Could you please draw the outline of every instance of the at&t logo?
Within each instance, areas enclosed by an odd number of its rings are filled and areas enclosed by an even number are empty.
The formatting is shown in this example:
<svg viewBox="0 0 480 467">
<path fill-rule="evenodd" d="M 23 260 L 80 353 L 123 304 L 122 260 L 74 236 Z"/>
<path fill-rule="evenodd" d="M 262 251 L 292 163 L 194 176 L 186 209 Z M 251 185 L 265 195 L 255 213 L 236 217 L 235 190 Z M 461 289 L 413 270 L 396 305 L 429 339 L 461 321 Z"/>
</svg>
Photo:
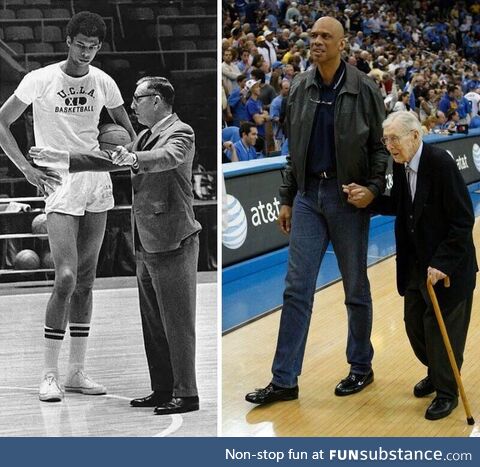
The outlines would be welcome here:
<svg viewBox="0 0 480 467">
<path fill-rule="evenodd" d="M 227 194 L 226 196 L 227 204 L 227 212 L 228 224 L 227 228 L 223 230 L 222 237 L 222 241 L 224 246 L 230 249 L 237 249 L 241 247 L 245 241 L 247 234 L 247 220 L 244 209 L 238 200 L 231 195 Z"/>
</svg>

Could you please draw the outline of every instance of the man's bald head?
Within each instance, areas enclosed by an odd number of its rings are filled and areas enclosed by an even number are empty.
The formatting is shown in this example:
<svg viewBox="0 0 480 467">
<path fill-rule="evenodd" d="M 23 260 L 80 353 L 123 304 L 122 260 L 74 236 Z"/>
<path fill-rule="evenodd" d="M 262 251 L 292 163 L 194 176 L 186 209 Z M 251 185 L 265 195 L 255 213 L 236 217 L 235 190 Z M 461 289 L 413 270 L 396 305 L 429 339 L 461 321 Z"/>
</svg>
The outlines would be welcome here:
<svg viewBox="0 0 480 467">
<path fill-rule="evenodd" d="M 313 29 L 318 25 L 318 27 L 329 29 L 333 35 L 335 39 L 344 38 L 345 34 L 344 29 L 341 23 L 335 18 L 329 16 L 325 16 L 318 19 L 314 24 Z"/>
</svg>

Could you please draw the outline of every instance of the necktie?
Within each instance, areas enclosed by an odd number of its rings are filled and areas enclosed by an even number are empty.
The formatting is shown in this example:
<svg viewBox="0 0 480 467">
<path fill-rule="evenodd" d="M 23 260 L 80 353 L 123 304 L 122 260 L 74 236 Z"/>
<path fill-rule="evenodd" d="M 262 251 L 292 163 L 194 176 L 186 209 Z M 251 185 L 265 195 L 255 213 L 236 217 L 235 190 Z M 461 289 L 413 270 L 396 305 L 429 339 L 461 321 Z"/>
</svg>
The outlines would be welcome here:
<svg viewBox="0 0 480 467">
<path fill-rule="evenodd" d="M 141 140 L 138 145 L 138 150 L 142 150 L 145 148 L 146 144 L 152 133 L 150 130 L 147 130 L 141 138 Z"/>
<path fill-rule="evenodd" d="M 408 192 L 410 196 L 410 198 L 413 202 L 413 199 L 411 187 L 410 181 L 411 175 L 411 170 L 408 164 L 407 166 L 406 164 L 405 168 L 407 183 Z"/>
</svg>

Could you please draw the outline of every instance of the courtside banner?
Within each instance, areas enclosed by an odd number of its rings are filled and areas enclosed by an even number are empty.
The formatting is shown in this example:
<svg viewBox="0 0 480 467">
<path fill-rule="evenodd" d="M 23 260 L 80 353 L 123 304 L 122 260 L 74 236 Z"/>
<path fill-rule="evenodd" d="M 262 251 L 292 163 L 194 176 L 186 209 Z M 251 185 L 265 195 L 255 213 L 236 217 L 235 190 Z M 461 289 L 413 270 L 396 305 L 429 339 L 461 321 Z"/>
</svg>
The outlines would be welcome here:
<svg viewBox="0 0 480 467">
<path fill-rule="evenodd" d="M 282 182 L 281 170 L 274 170 L 226 179 L 226 184 L 228 211 L 228 227 L 222 231 L 222 254 L 224 266 L 231 265 L 282 247 L 288 245 L 288 237 L 281 233 L 276 222 L 280 208 L 280 201 L 278 189 Z"/>
<path fill-rule="evenodd" d="M 0 440 L 2 458 L 1 465 L 20 467 L 51 467 L 52 463 L 69 465 L 67 467 L 111 467 L 133 467 L 152 466 L 156 467 L 277 466 L 290 465 L 300 466 L 363 466 L 389 465 L 402 466 L 427 466 L 440 465 L 473 466 L 478 465 L 480 458 L 480 443 L 478 439 L 466 437 L 473 430 L 465 425 L 465 438 L 172 438 L 168 439 L 148 438 L 23 438 L 4 438 Z"/>
<path fill-rule="evenodd" d="M 480 136 L 476 136 L 469 138 L 455 139 L 451 141 L 436 142 L 434 145 L 446 150 L 453 158 L 456 162 L 459 169 L 466 183 L 469 184 L 480 180 Z"/>
</svg>

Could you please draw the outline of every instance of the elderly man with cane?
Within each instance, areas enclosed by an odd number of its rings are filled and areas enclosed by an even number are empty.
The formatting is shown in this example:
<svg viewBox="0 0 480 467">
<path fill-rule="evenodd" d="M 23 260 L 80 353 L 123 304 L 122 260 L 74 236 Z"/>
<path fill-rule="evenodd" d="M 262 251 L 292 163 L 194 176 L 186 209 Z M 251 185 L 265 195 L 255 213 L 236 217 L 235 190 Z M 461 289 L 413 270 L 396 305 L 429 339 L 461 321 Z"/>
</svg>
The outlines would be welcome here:
<svg viewBox="0 0 480 467">
<path fill-rule="evenodd" d="M 425 419 L 435 420 L 447 417 L 458 404 L 458 388 L 447 354 L 426 285 L 427 278 L 435 288 L 457 366 L 461 368 L 467 332 L 471 314 L 473 291 L 475 287 L 477 265 L 472 233 L 475 218 L 470 197 L 464 181 L 453 158 L 444 150 L 422 142 L 422 130 L 418 120 L 412 113 L 401 111 L 390 115 L 383 123 L 384 133 L 383 142 L 393 158 L 393 188 L 390 198 L 384 196 L 377 199 L 377 209 L 383 213 L 396 215 L 395 230 L 397 253 L 397 289 L 404 298 L 404 317 L 407 334 L 415 355 L 427 368 L 427 376 L 414 386 L 413 392 L 416 397 L 423 397 L 436 392 L 436 396 L 426 410 Z M 351 183 L 343 188 L 350 201 L 357 200 L 364 193 Z M 440 282 L 448 276 L 452 285 L 447 288 Z"/>
</svg>

